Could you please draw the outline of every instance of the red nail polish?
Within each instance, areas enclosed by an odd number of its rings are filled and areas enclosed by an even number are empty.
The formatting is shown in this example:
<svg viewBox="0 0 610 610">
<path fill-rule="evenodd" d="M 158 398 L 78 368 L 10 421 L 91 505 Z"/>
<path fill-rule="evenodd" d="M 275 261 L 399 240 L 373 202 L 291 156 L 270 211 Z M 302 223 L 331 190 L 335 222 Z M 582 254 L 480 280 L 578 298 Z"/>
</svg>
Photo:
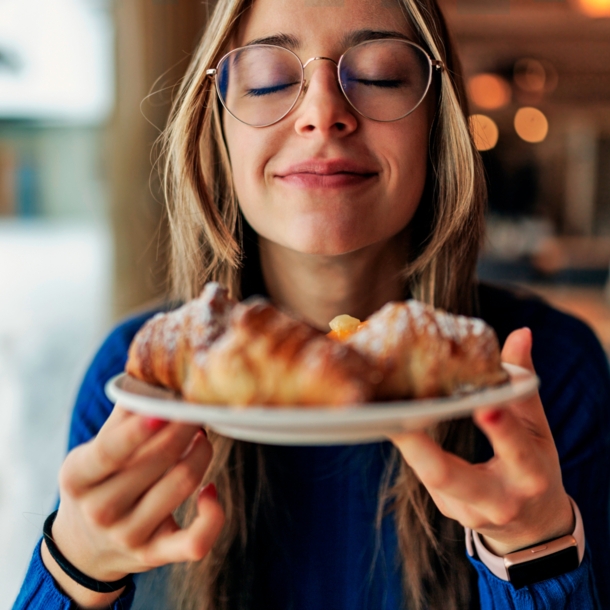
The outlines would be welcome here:
<svg viewBox="0 0 610 610">
<path fill-rule="evenodd" d="M 218 499 L 218 494 L 217 489 L 214 483 L 209 483 L 201 489 L 199 493 L 199 497 L 205 496 L 209 497 L 214 500 Z"/>
<path fill-rule="evenodd" d="M 498 409 L 486 414 L 483 419 L 487 423 L 492 424 L 496 424 L 502 419 L 503 415 L 503 411 Z"/>
<path fill-rule="evenodd" d="M 149 417 L 150 418 L 146 418 L 146 425 L 150 430 L 155 431 L 159 430 L 165 426 L 168 422 L 165 420 L 157 418 L 153 418 Z"/>
</svg>

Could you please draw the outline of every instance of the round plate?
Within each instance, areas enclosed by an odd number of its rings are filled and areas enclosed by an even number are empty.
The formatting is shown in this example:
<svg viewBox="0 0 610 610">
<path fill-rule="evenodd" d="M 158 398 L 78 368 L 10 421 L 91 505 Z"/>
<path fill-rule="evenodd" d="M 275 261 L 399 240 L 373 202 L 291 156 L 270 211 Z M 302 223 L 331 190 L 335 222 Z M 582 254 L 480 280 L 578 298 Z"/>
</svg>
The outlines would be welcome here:
<svg viewBox="0 0 610 610">
<path fill-rule="evenodd" d="M 178 395 L 166 389 L 148 384 L 123 373 L 111 379 L 106 386 L 106 393 L 110 400 L 131 411 L 162 419 L 202 424 L 225 436 L 257 443 L 285 445 L 317 445 L 362 443 L 383 441 L 391 434 L 423 428 L 439 421 L 467 416 L 477 408 L 506 405 L 510 401 L 527 397 L 537 391 L 538 379 L 532 372 L 514 365 L 503 364 L 511 379 L 504 384 L 470 393 L 431 399 L 369 403 L 356 405 L 303 407 L 287 406 L 230 406 L 204 405 L 186 402 Z"/>
</svg>

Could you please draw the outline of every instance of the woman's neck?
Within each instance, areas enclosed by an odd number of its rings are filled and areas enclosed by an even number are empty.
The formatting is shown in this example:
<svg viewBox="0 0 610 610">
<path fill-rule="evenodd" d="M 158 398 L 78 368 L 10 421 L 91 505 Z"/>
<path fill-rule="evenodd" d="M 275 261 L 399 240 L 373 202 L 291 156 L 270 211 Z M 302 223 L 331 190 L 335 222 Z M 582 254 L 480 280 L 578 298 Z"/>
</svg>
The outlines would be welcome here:
<svg viewBox="0 0 610 610">
<path fill-rule="evenodd" d="M 386 242 L 374 244 L 358 251 L 338 256 L 326 256 L 302 254 L 268 241 L 259 237 L 260 258 L 265 285 L 272 300 L 278 305 L 300 317 L 321 330 L 327 331 L 330 320 L 338 314 L 347 314 L 363 320 L 390 300 L 401 300 L 405 298 L 405 286 L 402 274 L 407 258 L 405 235 L 399 235 Z"/>
</svg>

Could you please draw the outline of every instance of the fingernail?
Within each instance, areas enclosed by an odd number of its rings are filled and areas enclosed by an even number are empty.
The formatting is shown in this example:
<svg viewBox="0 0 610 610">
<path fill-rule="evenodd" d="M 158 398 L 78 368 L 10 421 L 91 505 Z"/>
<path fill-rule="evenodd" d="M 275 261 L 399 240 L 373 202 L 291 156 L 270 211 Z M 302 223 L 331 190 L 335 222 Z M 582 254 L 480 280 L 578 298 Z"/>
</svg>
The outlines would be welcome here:
<svg viewBox="0 0 610 610">
<path fill-rule="evenodd" d="M 503 415 L 503 411 L 499 409 L 488 413 L 483 416 L 483 421 L 489 424 L 496 424 L 502 419 Z"/>
<path fill-rule="evenodd" d="M 218 494 L 217 489 L 214 483 L 209 483 L 202 488 L 199 493 L 199 497 L 206 496 L 214 500 L 218 499 Z"/>
<path fill-rule="evenodd" d="M 146 425 L 150 430 L 155 431 L 156 431 L 162 428 L 168 423 L 167 420 L 165 420 L 157 418 L 146 418 Z"/>
<path fill-rule="evenodd" d="M 522 330 L 526 330 L 529 335 L 530 341 L 533 337 L 533 334 L 531 329 L 529 327 L 525 326 L 520 329 Z"/>
</svg>

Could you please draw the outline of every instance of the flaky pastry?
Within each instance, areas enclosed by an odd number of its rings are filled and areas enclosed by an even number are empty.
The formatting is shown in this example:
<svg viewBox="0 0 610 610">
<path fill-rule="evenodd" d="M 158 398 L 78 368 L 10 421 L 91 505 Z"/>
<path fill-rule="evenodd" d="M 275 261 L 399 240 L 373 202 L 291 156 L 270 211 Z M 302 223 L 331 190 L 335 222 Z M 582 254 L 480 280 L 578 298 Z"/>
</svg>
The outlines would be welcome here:
<svg viewBox="0 0 610 610">
<path fill-rule="evenodd" d="M 441 396 L 498 384 L 509 379 L 501 365 L 499 347 L 494 331 L 482 320 L 453 315 L 416 301 L 389 303 L 364 322 L 345 315 L 331 321 L 332 332 L 326 336 L 310 326 L 285 314 L 263 299 L 252 299 L 239 304 L 229 298 L 228 291 L 216 283 L 208 283 L 198 298 L 173 311 L 156 315 L 137 333 L 130 347 L 126 369 L 132 376 L 152 384 L 162 385 L 182 394 L 186 400 L 206 404 L 239 405 L 346 405 L 370 401 Z"/>
<path fill-rule="evenodd" d="M 335 342 L 310 326 L 281 312 L 264 299 L 254 299 L 238 304 L 229 299 L 227 291 L 215 283 L 209 283 L 199 298 L 174 311 L 154 316 L 137 334 L 130 348 L 126 370 L 131 375 L 149 383 L 165 386 L 182 393 L 186 400 L 207 404 L 244 405 L 253 404 L 276 405 L 339 405 L 365 402 L 374 398 L 374 385 L 380 381 L 380 373 L 351 347 Z"/>
<path fill-rule="evenodd" d="M 415 300 L 403 302 L 390 302 L 361 324 L 353 318 L 345 324 L 337 317 L 331 324 L 333 336 L 338 337 L 382 370 L 383 380 L 378 388 L 378 397 L 382 399 L 421 398 L 449 395 L 459 391 L 468 391 L 505 382 L 509 377 L 501 365 L 498 342 L 494 330 L 480 319 L 450 314 Z"/>
<path fill-rule="evenodd" d="M 162 385 L 180 393 L 186 380 L 194 354 L 207 351 L 215 341 L 226 331 L 229 315 L 236 303 L 229 298 L 228 291 L 217 283 L 211 282 L 206 285 L 200 297 L 171 312 L 158 314 L 146 322 L 136 335 L 130 346 L 126 368 L 126 372 L 137 378 L 152 384 Z"/>
<path fill-rule="evenodd" d="M 329 404 L 334 405 L 360 403 L 373 399 L 375 382 L 380 380 L 379 374 L 352 348 L 329 339 L 323 334 L 308 325 L 281 312 L 266 301 L 260 299 L 237 305 L 231 314 L 227 330 L 208 351 L 197 353 L 183 389 L 184 396 L 189 400 L 222 404 L 309 405 Z"/>
</svg>

